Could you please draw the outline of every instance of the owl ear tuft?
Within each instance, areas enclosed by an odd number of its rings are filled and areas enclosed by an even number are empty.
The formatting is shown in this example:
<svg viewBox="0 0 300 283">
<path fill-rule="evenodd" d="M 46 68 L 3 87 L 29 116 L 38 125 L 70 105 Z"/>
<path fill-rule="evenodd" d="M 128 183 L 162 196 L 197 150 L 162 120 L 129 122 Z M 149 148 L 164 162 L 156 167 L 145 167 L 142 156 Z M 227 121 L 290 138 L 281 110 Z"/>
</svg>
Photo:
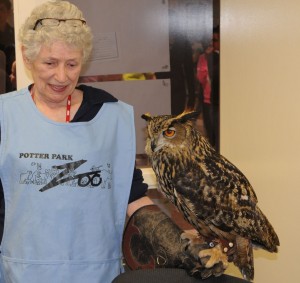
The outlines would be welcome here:
<svg viewBox="0 0 300 283">
<path fill-rule="evenodd" d="M 182 123 L 184 123 L 190 120 L 194 120 L 195 119 L 200 115 L 200 112 L 196 111 L 191 111 L 189 112 L 184 112 L 180 114 L 176 117 L 176 120 Z"/>
<path fill-rule="evenodd" d="M 142 118 L 148 122 L 152 120 L 152 118 L 150 114 L 151 113 L 146 113 L 142 115 L 141 118 Z"/>
</svg>

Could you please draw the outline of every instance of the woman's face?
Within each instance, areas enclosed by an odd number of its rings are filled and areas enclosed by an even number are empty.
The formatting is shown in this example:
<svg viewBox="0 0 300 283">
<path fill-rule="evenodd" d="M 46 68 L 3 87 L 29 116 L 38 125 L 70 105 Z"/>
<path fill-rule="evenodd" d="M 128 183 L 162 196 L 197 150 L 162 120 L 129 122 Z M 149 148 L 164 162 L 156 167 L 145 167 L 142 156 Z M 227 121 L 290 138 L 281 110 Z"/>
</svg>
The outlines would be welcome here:
<svg viewBox="0 0 300 283">
<path fill-rule="evenodd" d="M 67 97 L 69 95 L 73 93 L 77 84 L 82 67 L 83 51 L 80 49 L 73 48 L 65 43 L 59 41 L 52 44 L 51 46 L 43 45 L 40 50 L 36 59 L 32 62 L 26 62 L 25 58 L 25 63 L 31 72 L 34 83 L 34 95 L 39 97 L 39 98 L 52 103 L 58 103 L 64 101 Z"/>
</svg>

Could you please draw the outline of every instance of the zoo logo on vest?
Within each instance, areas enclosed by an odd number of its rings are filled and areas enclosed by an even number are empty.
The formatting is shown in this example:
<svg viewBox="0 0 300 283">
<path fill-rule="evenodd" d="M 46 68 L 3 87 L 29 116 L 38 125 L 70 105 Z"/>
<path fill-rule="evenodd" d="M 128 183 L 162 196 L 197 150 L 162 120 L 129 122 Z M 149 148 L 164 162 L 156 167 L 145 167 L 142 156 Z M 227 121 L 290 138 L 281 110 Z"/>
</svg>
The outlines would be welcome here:
<svg viewBox="0 0 300 283">
<path fill-rule="evenodd" d="M 110 164 L 105 165 L 108 168 L 100 168 L 104 166 L 92 166 L 91 171 L 78 174 L 77 175 L 75 170 L 88 160 L 81 160 L 63 164 L 62 165 L 52 166 L 52 169 L 47 169 L 42 172 L 42 167 L 41 163 L 36 162 L 32 162 L 31 166 L 36 166 L 35 172 L 29 171 L 20 175 L 20 184 L 26 184 L 45 185 L 38 191 L 43 192 L 57 186 L 66 184 L 73 187 L 90 188 L 94 188 L 98 187 L 102 189 L 106 188 L 111 189 L 112 172 Z"/>
</svg>

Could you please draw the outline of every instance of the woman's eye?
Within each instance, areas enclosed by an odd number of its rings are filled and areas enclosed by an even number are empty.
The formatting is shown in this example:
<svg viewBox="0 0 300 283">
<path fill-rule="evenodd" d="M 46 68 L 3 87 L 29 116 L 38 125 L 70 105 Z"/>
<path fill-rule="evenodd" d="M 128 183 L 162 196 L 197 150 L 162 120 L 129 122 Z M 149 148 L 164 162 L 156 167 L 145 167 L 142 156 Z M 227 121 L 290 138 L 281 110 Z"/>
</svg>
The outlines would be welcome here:
<svg viewBox="0 0 300 283">
<path fill-rule="evenodd" d="M 170 128 L 166 130 L 163 132 L 163 135 L 168 138 L 171 138 L 175 136 L 176 132 L 174 128 Z"/>
<path fill-rule="evenodd" d="M 55 63 L 53 62 L 44 62 L 45 65 L 50 66 L 54 66 Z"/>
<path fill-rule="evenodd" d="M 69 67 L 73 68 L 77 66 L 75 63 L 69 63 Z"/>
</svg>

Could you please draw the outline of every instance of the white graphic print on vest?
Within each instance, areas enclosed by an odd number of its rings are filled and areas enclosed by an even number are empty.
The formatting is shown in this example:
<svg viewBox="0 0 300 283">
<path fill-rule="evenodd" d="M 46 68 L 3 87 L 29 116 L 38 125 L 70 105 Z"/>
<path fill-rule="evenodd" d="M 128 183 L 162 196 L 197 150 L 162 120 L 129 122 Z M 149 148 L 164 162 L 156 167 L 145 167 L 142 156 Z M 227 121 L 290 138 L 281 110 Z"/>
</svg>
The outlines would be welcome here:
<svg viewBox="0 0 300 283">
<path fill-rule="evenodd" d="M 59 185 L 63 186 L 67 185 L 71 187 L 92 188 L 111 189 L 112 173 L 111 166 L 108 162 L 106 165 L 98 165 L 100 166 L 92 165 L 89 172 L 80 172 L 80 166 L 88 160 L 81 160 L 77 161 L 66 163 L 60 165 L 52 166 L 52 168 L 43 168 L 42 163 L 40 162 L 32 162 L 31 164 L 32 168 L 20 174 L 20 179 L 19 183 L 26 185 L 44 185 L 39 191 L 43 192 L 47 190 L 55 187 Z M 33 155 L 25 154 L 21 153 L 20 156 L 22 159 Z M 42 154 L 45 159 L 49 158 L 49 154 Z"/>
</svg>

